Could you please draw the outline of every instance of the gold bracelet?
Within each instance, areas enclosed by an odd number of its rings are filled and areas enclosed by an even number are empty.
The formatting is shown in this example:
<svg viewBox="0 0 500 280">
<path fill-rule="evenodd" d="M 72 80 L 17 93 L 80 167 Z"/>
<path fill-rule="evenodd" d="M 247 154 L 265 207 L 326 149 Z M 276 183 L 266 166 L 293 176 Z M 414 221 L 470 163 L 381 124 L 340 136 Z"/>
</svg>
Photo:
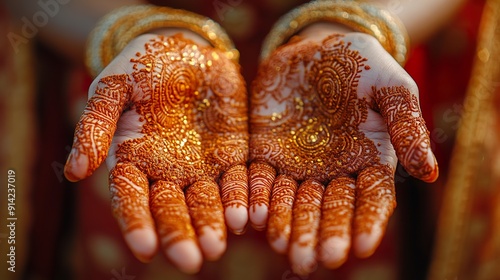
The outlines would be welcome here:
<svg viewBox="0 0 500 280">
<path fill-rule="evenodd" d="M 212 46 L 223 51 L 229 59 L 238 62 L 239 54 L 230 38 L 220 25 L 209 18 L 187 11 L 165 7 L 160 7 L 152 5 L 134 5 L 116 9 L 103 18 L 89 36 L 87 46 L 85 62 L 91 75 L 96 76 L 111 62 L 114 57 L 120 53 L 131 40 L 140 35 L 154 29 L 168 27 L 185 28 L 198 34 L 211 43 Z"/>
<path fill-rule="evenodd" d="M 316 22 L 323 21 L 339 23 L 351 28 L 357 31 L 369 34 L 375 37 L 381 44 L 394 58 L 400 65 L 404 65 L 406 61 L 409 45 L 409 39 L 405 28 L 398 18 L 392 15 L 387 11 L 375 5 L 367 3 L 355 1 L 340 1 L 316 1 L 308 3 L 298 7 L 282 17 L 274 26 L 264 41 L 261 53 L 261 60 L 267 58 L 276 48 L 284 43 L 295 34 L 306 26 Z"/>
</svg>

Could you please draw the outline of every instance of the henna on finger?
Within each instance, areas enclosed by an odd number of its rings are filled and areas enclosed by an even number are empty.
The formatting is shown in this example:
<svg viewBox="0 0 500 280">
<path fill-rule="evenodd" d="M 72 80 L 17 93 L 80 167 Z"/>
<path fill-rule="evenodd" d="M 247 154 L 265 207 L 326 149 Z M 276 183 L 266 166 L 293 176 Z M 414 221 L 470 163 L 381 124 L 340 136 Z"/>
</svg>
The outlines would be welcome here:
<svg viewBox="0 0 500 280">
<path fill-rule="evenodd" d="M 376 103 L 376 110 L 380 112 L 387 124 L 390 136 L 398 157 L 403 165 L 411 175 L 428 182 L 432 182 L 436 180 L 438 176 L 438 168 L 436 160 L 432 154 L 428 129 L 426 128 L 425 123 L 421 113 L 417 97 L 413 94 L 404 86 L 395 86 L 393 87 L 383 87 L 379 89 L 373 88 L 373 92 Z"/>
<path fill-rule="evenodd" d="M 114 217 L 116 218 L 127 243 L 132 250 L 135 256 L 142 261 L 147 261 L 152 258 L 157 248 L 157 240 L 154 228 L 154 223 L 151 214 L 148 200 L 149 196 L 149 183 L 146 176 L 134 166 L 129 164 L 118 163 L 110 172 L 109 182 L 109 186 L 111 197 L 111 205 Z"/>
<path fill-rule="evenodd" d="M 200 269 L 202 261 L 202 255 L 197 243 L 196 235 L 192 226 L 191 221 L 185 199 L 184 193 L 179 186 L 163 181 L 158 181 L 152 184 L 150 192 L 150 206 L 152 214 L 155 220 L 158 235 L 165 254 L 170 261 L 183 271 L 190 273 L 196 272 Z"/>
<path fill-rule="evenodd" d="M 312 272 L 315 268 L 317 264 L 316 257 L 316 247 L 318 243 L 318 235 L 321 213 L 321 206 L 324 187 L 321 183 L 315 180 L 307 180 L 300 185 L 298 189 L 293 207 L 293 217 L 289 253 L 289 257 L 293 271 L 300 275 L 306 275 Z"/>
<path fill-rule="evenodd" d="M 359 174 L 356 183 L 356 204 L 355 215 L 353 223 L 354 248 L 355 252 L 358 257 L 368 257 L 373 254 L 381 241 L 389 219 L 396 207 L 396 199 L 394 181 L 394 168 L 387 165 L 375 165 L 364 170 Z"/>
<path fill-rule="evenodd" d="M 67 160 L 64 171 L 67 179 L 71 181 L 77 181 L 82 179 L 91 175 L 107 156 L 110 145 L 120 116 L 130 99 L 131 91 L 130 81 L 128 75 L 115 75 L 105 77 L 99 80 L 94 95 L 90 98 L 82 115 L 76 127 L 74 137 L 73 148 Z"/>
<path fill-rule="evenodd" d="M 352 221 L 354 216 L 355 200 L 355 180 L 351 178 L 343 177 L 331 181 L 328 185 L 323 196 L 322 213 L 319 235 L 319 258 L 325 266 L 332 269 L 340 266 L 346 261 L 351 244 L 351 233 Z"/>
<path fill-rule="evenodd" d="M 269 211 L 272 215 L 269 216 L 267 227 L 267 239 L 273 249 L 279 253 L 286 253 L 288 249 L 291 232 L 292 222 L 292 211 L 298 186 L 297 182 L 291 178 L 285 175 L 279 175 L 276 179 L 273 186 Z"/>
<path fill-rule="evenodd" d="M 276 173 L 275 169 L 266 163 L 256 162 L 251 162 L 249 169 L 249 216 L 253 227 L 257 230 L 263 230 L 267 224 L 270 196 L 274 180 L 275 180 Z"/>
<path fill-rule="evenodd" d="M 225 213 L 226 222 L 229 228 L 236 234 L 244 234 L 246 224 L 248 220 L 248 179 L 246 166 L 242 165 L 237 165 L 232 167 L 223 174 L 219 182 L 221 194 L 221 198 Z"/>
<path fill-rule="evenodd" d="M 218 187 L 214 180 L 207 179 L 201 180 L 188 187 L 186 191 L 186 201 L 195 231 L 202 251 L 205 258 L 209 260 L 217 260 L 226 249 L 226 228 L 224 218 L 224 213 Z"/>
</svg>

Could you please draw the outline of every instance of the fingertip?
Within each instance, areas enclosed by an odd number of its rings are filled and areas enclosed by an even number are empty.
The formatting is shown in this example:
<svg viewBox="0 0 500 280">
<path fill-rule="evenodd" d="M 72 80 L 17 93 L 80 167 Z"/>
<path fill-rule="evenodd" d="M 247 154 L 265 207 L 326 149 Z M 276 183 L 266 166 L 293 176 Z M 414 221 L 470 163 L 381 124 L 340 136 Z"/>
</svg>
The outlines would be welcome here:
<svg viewBox="0 0 500 280">
<path fill-rule="evenodd" d="M 81 153 L 78 157 L 74 156 L 73 150 L 67 160 L 64 169 L 64 174 L 67 179 L 72 182 L 75 182 L 83 179 L 87 176 L 87 172 L 89 164 L 89 160 L 87 156 Z"/>
<path fill-rule="evenodd" d="M 127 244 L 137 259 L 144 263 L 150 262 L 154 256 L 157 250 L 158 244 L 157 237 L 155 231 L 149 228 L 142 228 L 140 229 L 136 229 L 129 232 L 124 235 L 124 238 Z"/>
<path fill-rule="evenodd" d="M 350 247 L 350 238 L 346 237 L 347 238 L 337 237 L 332 237 L 322 242 L 319 252 L 319 258 L 322 262 L 325 267 L 329 269 L 335 269 L 341 266 L 347 260 L 348 254 Z"/>
<path fill-rule="evenodd" d="M 315 251 L 309 247 L 305 246 L 301 246 L 300 244 L 291 244 L 290 251 L 289 255 L 292 271 L 297 274 L 301 276 L 305 276 L 313 272 L 317 267 L 317 263 L 315 253 Z"/>
<path fill-rule="evenodd" d="M 203 233 L 199 237 L 199 243 L 204 256 L 207 260 L 212 261 L 218 260 L 222 256 L 226 249 L 226 239 L 224 233 L 221 229 L 215 229 L 209 226 L 205 226 L 199 230 Z"/>
<path fill-rule="evenodd" d="M 256 230 L 261 231 L 265 229 L 268 218 L 268 207 L 265 205 L 255 205 L 249 209 L 249 216 L 251 223 L 252 227 Z"/>
<path fill-rule="evenodd" d="M 432 153 L 429 153 L 428 162 L 431 162 L 430 166 L 432 167 L 431 172 L 430 172 L 426 174 L 421 178 L 424 182 L 431 183 L 435 182 L 438 179 L 439 175 L 439 167 L 437 161 L 435 157 Z"/>
<path fill-rule="evenodd" d="M 289 241 L 285 236 L 281 236 L 275 239 L 276 240 L 269 241 L 269 243 L 272 249 L 276 252 L 280 254 L 284 254 L 287 252 L 288 248 L 288 241 Z"/>
<path fill-rule="evenodd" d="M 194 241 L 190 239 L 186 239 L 177 242 L 165 249 L 165 254 L 170 261 L 181 271 L 188 274 L 194 274 L 200 271 L 202 264 L 203 258 L 200 249 Z"/>
<path fill-rule="evenodd" d="M 354 251 L 355 255 L 359 258 L 365 258 L 369 257 L 373 254 L 380 243 L 382 238 L 383 232 L 379 227 L 374 226 L 369 233 L 361 233 L 357 235 L 354 240 Z"/>
<path fill-rule="evenodd" d="M 228 227 L 234 234 L 239 235 L 243 234 L 245 232 L 247 221 L 248 223 L 248 210 L 246 207 L 238 206 L 230 206 L 225 209 L 225 216 L 226 222 Z"/>
</svg>

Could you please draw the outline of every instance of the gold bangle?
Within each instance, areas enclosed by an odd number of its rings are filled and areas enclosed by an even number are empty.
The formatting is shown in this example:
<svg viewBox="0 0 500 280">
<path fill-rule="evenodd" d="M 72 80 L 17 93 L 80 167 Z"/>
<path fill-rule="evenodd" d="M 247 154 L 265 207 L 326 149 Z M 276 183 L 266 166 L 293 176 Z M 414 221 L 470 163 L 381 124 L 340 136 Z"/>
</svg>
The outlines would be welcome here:
<svg viewBox="0 0 500 280">
<path fill-rule="evenodd" d="M 91 75 L 96 76 L 109 64 L 116 55 L 120 53 L 131 40 L 140 35 L 154 29 L 165 27 L 185 28 L 198 34 L 211 43 L 212 46 L 223 51 L 229 59 L 238 62 L 239 54 L 230 38 L 220 25 L 209 18 L 187 11 L 165 7 L 160 7 L 152 5 L 136 5 L 119 8 L 106 15 L 98 24 L 88 38 L 85 62 Z"/>
<path fill-rule="evenodd" d="M 375 37 L 381 44 L 394 58 L 400 65 L 404 65 L 406 61 L 409 45 L 409 39 L 405 28 L 398 18 L 392 15 L 387 11 L 375 5 L 367 3 L 354 1 L 315 1 L 303 5 L 296 8 L 278 20 L 264 41 L 261 53 L 261 60 L 267 58 L 276 48 L 284 43 L 295 34 L 306 26 L 316 22 L 323 21 L 339 23 L 351 28 L 357 31 L 369 34 Z"/>
</svg>

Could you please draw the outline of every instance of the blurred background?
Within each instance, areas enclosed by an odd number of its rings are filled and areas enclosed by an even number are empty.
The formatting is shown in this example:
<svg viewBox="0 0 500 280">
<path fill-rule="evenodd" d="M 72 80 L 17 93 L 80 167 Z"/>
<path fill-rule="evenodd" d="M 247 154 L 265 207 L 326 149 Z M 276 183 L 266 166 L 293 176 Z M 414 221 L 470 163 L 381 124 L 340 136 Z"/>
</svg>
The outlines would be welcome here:
<svg viewBox="0 0 500 280">
<path fill-rule="evenodd" d="M 360 260 L 353 256 L 338 270 L 327 270 L 321 267 L 308 277 L 300 277 L 292 273 L 285 257 L 274 253 L 267 244 L 264 233 L 249 228 L 244 236 L 228 235 L 228 250 L 218 262 L 206 262 L 198 275 L 182 275 L 160 254 L 149 264 L 143 264 L 135 259 L 125 244 L 110 209 L 106 170 L 101 168 L 89 178 L 78 183 L 70 183 L 63 177 L 63 167 L 71 146 L 74 127 L 86 103 L 88 87 L 92 81 L 79 59 L 83 45 L 76 39 L 75 46 L 59 44 L 54 34 L 60 31 L 57 26 L 78 26 L 83 30 L 91 21 L 66 15 L 64 9 L 78 9 L 77 0 L 52 0 L 59 8 L 45 11 L 40 4 L 23 10 L 5 0 L 0 3 L 0 175 L 0 279 L 105 279 L 122 280 L 145 279 L 240 279 L 423 279 L 430 278 L 439 279 L 438 275 L 454 275 L 460 277 L 448 279 L 499 279 L 500 197 L 497 179 L 497 126 L 495 111 L 499 103 L 494 94 L 499 93 L 500 77 L 473 76 L 473 63 L 482 63 L 482 69 L 490 69 L 492 61 L 500 62 L 491 48 L 478 48 L 478 36 L 489 31 L 483 22 L 488 20 L 498 26 L 498 15 L 482 16 L 486 1 L 469 0 L 430 38 L 413 47 L 406 68 L 419 86 L 421 107 L 430 132 L 432 144 L 439 163 L 441 176 L 437 183 L 427 184 L 411 178 L 400 166 L 396 173 L 398 205 L 381 245 L 371 258 Z M 241 54 L 242 72 L 249 86 L 255 75 L 261 43 L 274 22 L 283 14 L 305 1 L 270 0 L 266 1 L 224 0 L 206 1 L 151 1 L 203 14 L 219 22 L 234 40 Z M 10 249 L 15 244 L 15 272 L 9 271 Z M 481 89 L 467 90 L 472 86 L 484 86 L 487 93 L 475 99 L 466 95 L 482 93 Z M 498 49 L 499 36 L 489 36 L 487 41 Z M 453 149 L 458 133 L 463 139 L 461 146 Z M 15 201 L 9 201 L 8 194 L 15 185 Z M 465 174 L 453 165 L 467 166 L 469 173 Z M 14 238 L 8 224 L 15 222 Z M 458 188 L 457 181 L 468 185 Z M 15 208 L 8 209 L 9 203 L 15 203 Z M 474 121 L 464 122 L 464 115 Z M 490 1 L 489 9 L 497 5 Z M 39 0 L 45 4 L 51 0 Z"/>
</svg>

